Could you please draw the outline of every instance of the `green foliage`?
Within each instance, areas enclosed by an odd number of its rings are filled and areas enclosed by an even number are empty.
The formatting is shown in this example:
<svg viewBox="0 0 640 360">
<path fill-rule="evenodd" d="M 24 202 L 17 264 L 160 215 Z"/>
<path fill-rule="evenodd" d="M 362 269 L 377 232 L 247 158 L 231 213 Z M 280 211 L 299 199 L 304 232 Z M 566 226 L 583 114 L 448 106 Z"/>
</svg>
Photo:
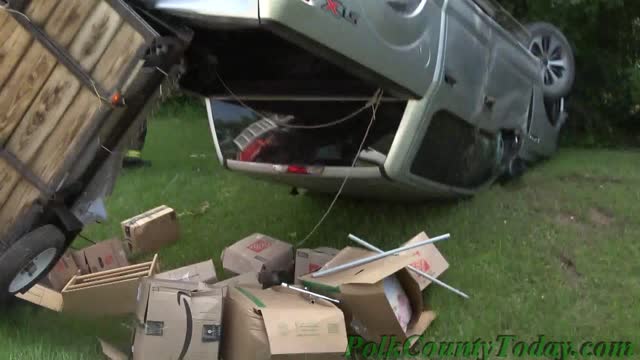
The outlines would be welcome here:
<svg viewBox="0 0 640 360">
<path fill-rule="evenodd" d="M 574 47 L 577 65 L 577 73 L 575 89 L 570 102 L 571 118 L 568 125 L 573 139 L 592 139 L 596 142 L 634 143 L 639 144 L 640 122 L 640 1 L 636 0 L 499 0 L 502 4 L 518 18 L 524 21 L 548 21 L 562 29 Z"/>
</svg>

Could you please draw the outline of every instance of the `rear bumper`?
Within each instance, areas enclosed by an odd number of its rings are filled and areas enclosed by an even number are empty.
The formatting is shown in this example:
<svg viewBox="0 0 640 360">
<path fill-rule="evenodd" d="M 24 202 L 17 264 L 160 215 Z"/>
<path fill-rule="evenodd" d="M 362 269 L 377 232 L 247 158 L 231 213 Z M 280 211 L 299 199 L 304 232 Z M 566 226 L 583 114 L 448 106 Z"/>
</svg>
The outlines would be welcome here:
<svg viewBox="0 0 640 360">
<path fill-rule="evenodd" d="M 286 172 L 287 165 L 279 165 L 238 161 L 234 160 L 226 160 L 225 165 L 229 170 L 247 175 L 254 178 L 287 185 L 298 188 L 323 193 L 336 193 L 340 188 L 345 178 L 348 177 L 342 193 L 351 197 L 362 198 L 371 198 L 406 201 L 439 198 L 448 198 L 455 195 L 440 188 L 421 187 L 417 188 L 395 182 L 384 176 L 379 167 L 325 167 L 320 175 L 311 174 L 305 175 Z"/>
</svg>

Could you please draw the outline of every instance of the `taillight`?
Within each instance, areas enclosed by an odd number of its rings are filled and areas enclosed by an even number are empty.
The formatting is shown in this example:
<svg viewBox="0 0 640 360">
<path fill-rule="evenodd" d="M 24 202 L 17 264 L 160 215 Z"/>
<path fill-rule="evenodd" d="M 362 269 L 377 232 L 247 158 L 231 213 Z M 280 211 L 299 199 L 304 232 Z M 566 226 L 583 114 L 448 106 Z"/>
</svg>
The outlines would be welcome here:
<svg viewBox="0 0 640 360">
<path fill-rule="evenodd" d="M 310 173 L 309 172 L 306 167 L 302 166 L 290 165 L 287 168 L 287 172 L 289 173 L 298 174 L 302 174 L 306 175 Z"/>
</svg>

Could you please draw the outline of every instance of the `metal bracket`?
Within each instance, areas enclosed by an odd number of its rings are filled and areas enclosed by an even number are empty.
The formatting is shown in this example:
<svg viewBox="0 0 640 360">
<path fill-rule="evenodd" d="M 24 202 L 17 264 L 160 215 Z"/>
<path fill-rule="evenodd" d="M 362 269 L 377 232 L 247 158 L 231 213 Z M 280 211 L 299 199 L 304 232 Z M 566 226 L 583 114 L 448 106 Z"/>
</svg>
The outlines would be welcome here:
<svg viewBox="0 0 640 360">
<path fill-rule="evenodd" d="M 46 184 L 28 167 L 19 159 L 12 153 L 4 147 L 0 147 L 0 158 L 4 159 L 7 163 L 17 171 L 22 177 L 28 181 L 48 198 L 52 198 L 54 191 Z"/>
</svg>

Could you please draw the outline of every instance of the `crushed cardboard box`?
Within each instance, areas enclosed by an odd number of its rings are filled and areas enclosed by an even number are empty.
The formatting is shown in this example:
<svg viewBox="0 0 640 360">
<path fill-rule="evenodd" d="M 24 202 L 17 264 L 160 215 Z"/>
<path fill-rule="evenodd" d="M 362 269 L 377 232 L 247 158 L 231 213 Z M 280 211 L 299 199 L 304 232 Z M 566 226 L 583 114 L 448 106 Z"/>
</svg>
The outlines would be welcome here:
<svg viewBox="0 0 640 360">
<path fill-rule="evenodd" d="M 47 276 L 48 283 L 52 289 L 58 291 L 62 290 L 72 277 L 78 274 L 80 271 L 71 253 L 65 253 L 59 260 L 55 266 L 51 270 Z"/>
<path fill-rule="evenodd" d="M 123 242 L 118 239 L 109 239 L 111 240 L 102 241 L 90 246 L 72 253 L 73 258 L 76 264 L 80 269 L 83 274 L 87 274 L 100 272 L 119 268 L 130 265 L 129 264 Z"/>
<path fill-rule="evenodd" d="M 221 258 L 226 275 L 236 275 L 250 272 L 273 271 L 293 271 L 293 249 L 292 245 L 265 235 L 256 233 L 239 241 L 225 249 L 222 253 Z"/>
<path fill-rule="evenodd" d="M 152 276 L 157 272 L 158 268 L 157 254 L 152 261 L 143 263 L 86 275 L 75 275 L 60 292 L 38 284 L 24 294 L 15 294 L 18 298 L 57 312 L 77 314 L 94 317 L 131 314 L 135 312 L 138 286 L 141 279 Z"/>
<path fill-rule="evenodd" d="M 220 343 L 222 335 L 223 298 L 222 289 L 211 288 L 202 283 L 153 279 L 144 279 L 140 285 L 138 307 L 136 313 L 136 318 L 139 324 L 136 328 L 133 345 L 133 360 L 156 359 L 175 359 L 196 360 L 217 359 L 219 355 Z"/>
<path fill-rule="evenodd" d="M 343 314 L 336 306 L 322 299 L 312 303 L 298 293 L 279 287 L 264 289 L 253 287 L 230 287 L 228 295 L 225 299 L 225 310 L 223 322 L 224 335 L 222 345 L 222 358 L 226 360 L 313 359 L 326 360 L 343 358 L 347 345 L 347 337 Z"/>
<path fill-rule="evenodd" d="M 434 244 L 428 244 L 415 249 L 400 254 L 415 253 L 418 258 L 410 265 L 413 267 L 426 273 L 436 279 L 448 269 L 449 264 Z M 419 285 L 421 290 L 423 290 L 431 284 L 431 280 L 410 270 L 410 274 Z M 402 245 L 403 247 L 425 241 L 429 239 L 426 233 L 422 232 L 406 243 Z"/>
<path fill-rule="evenodd" d="M 208 283 L 206 284 L 212 284 L 216 282 L 217 278 L 214 264 L 212 260 L 190 265 L 158 274 L 153 277 L 157 279 L 168 280 Z"/>
<path fill-rule="evenodd" d="M 180 233 L 180 228 L 176 213 L 173 209 L 165 205 L 162 205 L 126 220 L 121 223 L 125 241 L 129 249 L 133 253 L 148 253 L 155 252 L 166 246 L 175 242 L 179 239 Z"/>
<path fill-rule="evenodd" d="M 312 291 L 341 300 L 340 307 L 344 312 L 347 323 L 353 331 L 370 341 L 382 341 L 383 336 L 395 335 L 399 341 L 404 341 L 415 335 L 421 335 L 435 318 L 435 312 L 424 310 L 422 293 L 418 284 L 405 267 L 416 261 L 418 257 L 414 253 L 406 255 L 391 256 L 366 264 L 325 276 L 315 278 L 310 274 L 302 277 L 302 283 Z M 327 269 L 359 259 L 374 255 L 369 251 L 357 248 L 347 247 L 322 268 Z M 403 291 L 396 294 L 396 298 L 389 298 L 389 294 L 394 291 L 390 289 L 388 278 L 397 279 Z M 410 319 L 404 323 L 402 319 L 398 317 L 403 311 L 397 307 L 406 301 L 410 304 Z"/>
<path fill-rule="evenodd" d="M 296 251 L 295 270 L 295 284 L 301 284 L 299 278 L 304 275 L 317 271 L 339 253 L 339 250 L 327 247 L 320 247 L 322 248 L 310 249 L 299 249 Z"/>
<path fill-rule="evenodd" d="M 262 286 L 258 279 L 258 273 L 254 272 L 250 272 L 233 277 L 216 283 L 211 286 L 217 288 L 223 289 L 223 294 L 226 296 L 228 289 L 232 287 L 254 287 L 258 288 Z"/>
</svg>

